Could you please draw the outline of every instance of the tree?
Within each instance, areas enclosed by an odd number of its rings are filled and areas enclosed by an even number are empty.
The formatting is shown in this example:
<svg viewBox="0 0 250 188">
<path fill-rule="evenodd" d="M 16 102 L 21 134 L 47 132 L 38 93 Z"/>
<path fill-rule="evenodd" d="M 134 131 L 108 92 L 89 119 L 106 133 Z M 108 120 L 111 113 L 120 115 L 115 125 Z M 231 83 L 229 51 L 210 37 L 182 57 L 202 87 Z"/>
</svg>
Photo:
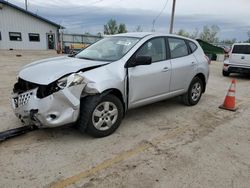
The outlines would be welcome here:
<svg viewBox="0 0 250 188">
<path fill-rule="evenodd" d="M 120 24 L 118 28 L 118 33 L 126 33 L 127 32 L 126 25 L 124 24 Z"/>
<path fill-rule="evenodd" d="M 108 23 L 104 25 L 104 34 L 107 35 L 111 35 L 119 33 L 123 33 L 127 32 L 126 25 L 122 23 L 118 25 L 116 21 L 117 20 L 111 19 L 107 22 Z"/>
<path fill-rule="evenodd" d="M 137 26 L 136 27 L 135 32 L 143 32 L 143 28 L 139 25 Z"/>
<path fill-rule="evenodd" d="M 237 43 L 235 42 L 237 41 L 236 38 L 232 38 L 234 39 L 225 39 L 220 41 L 220 43 L 232 45 L 231 44 Z"/>
<path fill-rule="evenodd" d="M 219 38 L 217 36 L 218 32 L 219 34 L 220 29 L 217 25 L 213 25 L 210 27 L 206 25 L 206 26 L 203 27 L 203 31 L 200 34 L 200 39 L 207 42 L 211 43 L 215 43 L 219 42 Z"/>
<path fill-rule="evenodd" d="M 188 37 L 191 35 L 186 31 L 184 29 L 180 29 L 176 34 L 181 36 Z"/>
<path fill-rule="evenodd" d="M 193 32 L 192 35 L 191 33 L 189 37 L 193 39 L 195 39 L 199 38 L 199 31 L 197 27 Z"/>
<path fill-rule="evenodd" d="M 182 36 L 194 39 L 197 39 L 199 36 L 199 30 L 196 28 L 191 34 L 183 29 L 181 29 L 175 34 Z"/>
<path fill-rule="evenodd" d="M 110 19 L 107 24 L 104 25 L 104 34 L 108 35 L 112 35 L 117 33 L 118 31 L 118 27 L 116 21 L 117 20 Z"/>
<path fill-rule="evenodd" d="M 102 33 L 100 32 L 99 32 L 96 34 L 100 37 L 102 37 Z"/>
</svg>

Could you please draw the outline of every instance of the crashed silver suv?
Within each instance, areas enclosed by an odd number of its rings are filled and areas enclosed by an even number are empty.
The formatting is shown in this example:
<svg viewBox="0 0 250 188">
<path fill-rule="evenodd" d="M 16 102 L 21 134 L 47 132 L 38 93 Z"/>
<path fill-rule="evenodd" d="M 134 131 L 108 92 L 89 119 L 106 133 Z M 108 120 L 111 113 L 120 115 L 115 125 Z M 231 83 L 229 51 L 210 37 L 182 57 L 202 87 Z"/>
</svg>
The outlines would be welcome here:
<svg viewBox="0 0 250 188">
<path fill-rule="evenodd" d="M 111 134 L 118 128 L 127 110 L 159 101 L 176 96 L 181 96 L 185 104 L 190 106 L 198 103 L 205 90 L 209 74 L 208 61 L 203 51 L 197 42 L 193 40 L 173 35 L 158 34 L 152 33 L 128 33 L 107 37 L 90 46 L 73 57 L 57 57 L 34 62 L 22 68 L 18 76 L 18 81 L 14 86 L 12 98 L 12 106 L 17 117 L 25 124 L 33 124 L 41 128 L 48 127 L 54 127 L 73 123 L 77 123 L 81 131 L 85 131 L 95 137 L 103 137 Z"/>
</svg>

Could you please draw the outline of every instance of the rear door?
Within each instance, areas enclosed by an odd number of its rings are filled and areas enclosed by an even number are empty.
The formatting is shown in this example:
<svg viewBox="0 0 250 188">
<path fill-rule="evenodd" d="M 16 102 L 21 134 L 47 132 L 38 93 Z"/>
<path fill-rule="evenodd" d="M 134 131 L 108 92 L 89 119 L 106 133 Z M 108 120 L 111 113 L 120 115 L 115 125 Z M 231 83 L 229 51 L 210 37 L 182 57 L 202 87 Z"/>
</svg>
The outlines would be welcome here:
<svg viewBox="0 0 250 188">
<path fill-rule="evenodd" d="M 232 51 L 230 58 L 230 63 L 234 64 L 249 65 L 250 65 L 250 45 L 240 44 L 238 45 L 234 45 Z"/>
<path fill-rule="evenodd" d="M 171 65 L 170 60 L 167 59 L 166 41 L 164 37 L 157 37 L 150 40 L 143 44 L 139 49 L 133 56 L 150 56 L 152 59 L 152 64 L 148 65 L 142 65 L 134 67 L 128 68 L 129 82 L 129 108 L 134 107 L 142 105 L 156 101 L 160 99 L 169 92 L 169 88 L 171 73 Z"/>
<path fill-rule="evenodd" d="M 183 90 L 188 87 L 188 86 L 195 75 L 197 71 L 197 61 L 190 49 L 187 41 L 181 38 L 171 37 L 169 37 L 168 40 L 171 58 L 172 71 L 171 76 L 170 88 L 170 92 L 179 91 Z"/>
</svg>

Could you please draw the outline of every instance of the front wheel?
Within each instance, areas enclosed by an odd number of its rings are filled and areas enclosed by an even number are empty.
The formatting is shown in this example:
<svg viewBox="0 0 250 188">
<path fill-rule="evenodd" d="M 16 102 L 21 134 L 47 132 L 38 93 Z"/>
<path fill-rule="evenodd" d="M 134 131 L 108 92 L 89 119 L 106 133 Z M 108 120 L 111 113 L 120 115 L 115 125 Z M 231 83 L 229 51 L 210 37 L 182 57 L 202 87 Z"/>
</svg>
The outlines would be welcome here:
<svg viewBox="0 0 250 188">
<path fill-rule="evenodd" d="M 195 77 L 191 82 L 188 90 L 187 93 L 186 93 L 182 96 L 182 100 L 185 105 L 190 106 L 196 105 L 199 101 L 202 95 L 203 90 L 203 86 L 204 87 L 202 82 L 200 78 L 199 77 Z"/>
<path fill-rule="evenodd" d="M 100 96 L 102 95 L 89 96 L 85 98 L 81 101 L 81 105 L 79 123 L 79 127 L 81 131 L 85 131 L 89 134 L 94 137 L 103 137 L 107 136 L 111 134 L 118 128 L 121 123 L 123 115 L 123 106 L 120 100 L 116 96 L 109 94 L 108 95 Z"/>
</svg>

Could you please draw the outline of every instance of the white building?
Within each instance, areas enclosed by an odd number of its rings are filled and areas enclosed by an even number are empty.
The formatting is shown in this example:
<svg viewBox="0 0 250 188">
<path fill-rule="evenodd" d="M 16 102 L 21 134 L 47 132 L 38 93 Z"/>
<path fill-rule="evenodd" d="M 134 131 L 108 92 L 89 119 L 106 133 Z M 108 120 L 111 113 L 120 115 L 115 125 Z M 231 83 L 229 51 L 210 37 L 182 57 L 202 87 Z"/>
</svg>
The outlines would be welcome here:
<svg viewBox="0 0 250 188">
<path fill-rule="evenodd" d="M 0 0 L 0 49 L 20 49 L 39 50 L 56 49 L 57 47 L 59 33 L 60 25 L 57 24 L 37 15 L 10 3 L 3 0 Z"/>
</svg>

